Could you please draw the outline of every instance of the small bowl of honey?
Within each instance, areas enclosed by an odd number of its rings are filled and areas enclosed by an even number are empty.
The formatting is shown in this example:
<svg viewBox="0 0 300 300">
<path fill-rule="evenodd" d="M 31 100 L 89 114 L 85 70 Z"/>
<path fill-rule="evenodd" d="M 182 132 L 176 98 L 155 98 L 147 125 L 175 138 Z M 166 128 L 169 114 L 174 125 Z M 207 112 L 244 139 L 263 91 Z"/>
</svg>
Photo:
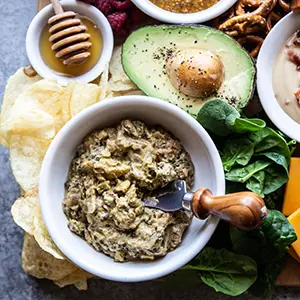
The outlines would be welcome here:
<svg viewBox="0 0 300 300">
<path fill-rule="evenodd" d="M 193 1 L 189 0 L 131 0 L 135 5 L 145 13 L 153 18 L 164 22 L 176 24 L 183 24 L 202 23 L 213 19 L 217 17 L 226 11 L 235 4 L 236 0 L 197 0 Z"/>
<path fill-rule="evenodd" d="M 42 9 L 33 19 L 28 29 L 26 39 L 26 49 L 28 57 L 32 66 L 42 78 L 57 80 L 61 85 L 65 85 L 71 80 L 76 80 L 86 82 L 90 82 L 97 78 L 102 72 L 109 61 L 111 57 L 114 43 L 111 27 L 106 18 L 98 9 L 88 4 L 74 0 L 61 0 L 61 4 L 64 11 L 72 11 L 76 13 L 76 19 L 80 19 L 80 25 L 88 34 L 89 38 L 88 42 L 90 46 L 88 50 L 88 58 L 82 63 L 67 64 L 66 61 L 59 58 L 56 51 L 53 51 L 53 43 L 52 38 L 56 36 L 51 31 L 51 25 L 48 24 L 48 20 L 55 15 L 52 5 L 49 5 Z"/>
</svg>

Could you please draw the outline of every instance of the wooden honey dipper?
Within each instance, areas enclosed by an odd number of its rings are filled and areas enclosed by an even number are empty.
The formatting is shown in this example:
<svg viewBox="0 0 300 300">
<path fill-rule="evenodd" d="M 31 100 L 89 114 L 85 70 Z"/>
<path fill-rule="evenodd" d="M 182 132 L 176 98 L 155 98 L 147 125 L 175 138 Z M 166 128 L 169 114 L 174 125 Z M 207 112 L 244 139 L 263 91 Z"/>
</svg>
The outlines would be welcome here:
<svg viewBox="0 0 300 300">
<path fill-rule="evenodd" d="M 56 52 L 56 57 L 61 60 L 62 60 L 65 65 L 75 65 L 84 63 L 88 59 L 90 55 L 89 49 L 91 48 L 92 44 L 88 41 L 90 37 L 90 34 L 86 33 L 87 28 L 82 24 L 76 13 L 72 11 L 66 11 L 65 13 L 59 1 L 60 0 L 51 0 L 54 11 L 56 15 L 52 17 L 48 20 L 48 24 L 51 26 L 49 30 L 51 35 L 49 41 L 53 43 L 51 49 Z"/>
</svg>

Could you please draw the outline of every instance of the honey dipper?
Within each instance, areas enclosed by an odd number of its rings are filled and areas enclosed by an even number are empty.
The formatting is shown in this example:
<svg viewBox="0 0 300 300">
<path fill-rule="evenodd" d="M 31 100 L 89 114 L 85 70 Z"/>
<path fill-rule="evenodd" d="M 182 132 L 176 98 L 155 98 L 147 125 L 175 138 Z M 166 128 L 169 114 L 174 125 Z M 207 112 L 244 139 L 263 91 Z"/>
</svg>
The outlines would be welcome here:
<svg viewBox="0 0 300 300">
<path fill-rule="evenodd" d="M 64 62 L 62 64 L 69 65 L 76 65 L 84 63 L 90 56 L 90 52 L 88 51 L 92 45 L 89 41 L 90 34 L 86 33 L 87 28 L 82 24 L 76 13 L 72 11 L 66 11 L 65 13 L 59 1 L 60 0 L 51 0 L 54 11 L 56 15 L 51 17 L 48 21 L 48 24 L 51 26 L 49 30 L 50 35 L 49 41 L 53 43 L 51 49 L 56 52 L 56 57 Z"/>
</svg>

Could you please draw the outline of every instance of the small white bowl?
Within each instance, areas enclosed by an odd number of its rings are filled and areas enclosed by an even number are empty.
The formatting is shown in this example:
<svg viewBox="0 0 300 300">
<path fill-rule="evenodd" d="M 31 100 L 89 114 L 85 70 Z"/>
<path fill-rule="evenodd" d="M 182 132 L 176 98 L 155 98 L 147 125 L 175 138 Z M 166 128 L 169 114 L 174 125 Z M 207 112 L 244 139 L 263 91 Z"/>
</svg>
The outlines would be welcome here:
<svg viewBox="0 0 300 300">
<path fill-rule="evenodd" d="M 218 223 L 218 217 L 210 217 L 203 221 L 195 218 L 184 235 L 182 243 L 173 251 L 169 253 L 164 257 L 153 261 L 146 261 L 119 263 L 102 253 L 97 252 L 82 239 L 70 231 L 67 226 L 67 219 L 62 210 L 62 202 L 65 191 L 64 183 L 66 182 L 70 164 L 78 146 L 86 135 L 95 129 L 101 129 L 115 124 L 125 118 L 139 119 L 149 124 L 159 124 L 179 138 L 182 144 L 190 155 L 195 167 L 195 178 L 194 189 L 205 187 L 210 188 L 214 195 L 224 195 L 225 189 L 225 182 L 221 159 L 213 142 L 206 131 L 195 119 L 179 108 L 165 101 L 144 96 L 124 96 L 112 99 L 104 100 L 82 111 L 67 123 L 59 132 L 52 142 L 45 156 L 41 170 L 39 184 L 39 199 L 44 222 L 54 242 L 67 258 L 83 269 L 97 276 L 111 280 L 125 282 L 136 282 L 154 279 L 165 275 L 174 271 L 187 263 L 202 250 L 212 235 Z"/>
<path fill-rule="evenodd" d="M 217 17 L 223 13 L 231 7 L 238 0 L 221 0 L 210 8 L 194 13 L 176 13 L 165 10 L 155 5 L 149 0 L 132 0 L 133 3 L 146 14 L 158 20 L 169 23 L 177 24 L 181 24 L 202 23 L 211 20 Z"/>
<path fill-rule="evenodd" d="M 257 87 L 260 100 L 266 113 L 272 122 L 284 133 L 291 138 L 295 139 L 298 142 L 300 142 L 300 124 L 291 118 L 280 106 L 275 96 L 273 88 L 273 79 L 272 81 L 273 70 L 277 57 L 289 38 L 300 28 L 300 15 L 298 14 L 290 13 L 277 23 L 268 35 L 263 44 L 258 56 L 257 63 Z"/>
<path fill-rule="evenodd" d="M 62 85 L 66 85 L 71 80 L 76 80 L 86 82 L 91 82 L 101 74 L 105 67 L 105 66 L 110 60 L 112 53 L 114 43 L 112 30 L 110 25 L 106 18 L 98 9 L 91 5 L 75 0 L 62 0 L 61 3 L 65 11 L 69 10 L 78 13 L 91 19 L 101 31 L 103 42 L 103 49 L 100 58 L 94 67 L 86 73 L 80 76 L 71 78 L 60 75 L 54 72 L 42 59 L 39 46 L 41 32 L 47 23 L 49 18 L 54 15 L 54 12 L 51 4 L 42 9 L 33 19 L 28 29 L 26 37 L 26 47 L 27 55 L 32 66 L 40 76 L 46 79 L 53 79 L 58 81 Z"/>
</svg>

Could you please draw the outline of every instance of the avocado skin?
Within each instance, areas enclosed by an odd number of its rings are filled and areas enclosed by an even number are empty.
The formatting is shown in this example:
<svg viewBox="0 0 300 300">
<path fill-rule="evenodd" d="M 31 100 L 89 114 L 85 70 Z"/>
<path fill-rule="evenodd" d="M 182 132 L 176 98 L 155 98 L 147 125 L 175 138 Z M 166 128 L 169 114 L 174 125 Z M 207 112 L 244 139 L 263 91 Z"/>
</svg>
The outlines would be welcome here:
<svg viewBox="0 0 300 300">
<path fill-rule="evenodd" d="M 253 96 L 255 90 L 256 82 L 256 66 L 255 61 L 245 48 L 234 39 L 230 36 L 223 32 L 217 29 L 204 25 L 188 25 L 184 26 L 163 24 L 165 25 L 149 25 L 141 27 L 130 34 L 124 43 L 122 47 L 122 65 L 124 70 L 127 75 L 145 94 L 149 96 L 159 98 L 168 101 L 173 104 L 180 107 L 185 110 L 189 113 L 196 118 L 199 110 L 203 104 L 208 100 L 215 98 L 219 98 L 222 100 L 224 100 L 240 111 L 247 105 L 249 101 Z M 198 108 L 187 109 L 186 100 L 181 103 L 175 103 L 170 99 L 162 95 L 152 93 L 152 92 L 143 85 L 141 83 L 144 74 L 139 73 L 139 77 L 137 80 L 133 75 L 132 71 L 128 67 L 128 54 L 126 48 L 129 41 L 132 35 L 136 35 L 142 31 L 147 30 L 150 36 L 152 31 L 156 29 L 160 29 L 167 32 L 168 28 L 175 30 L 190 30 L 205 29 L 211 34 L 216 33 L 220 36 L 224 36 L 224 38 L 230 40 L 233 46 L 240 50 L 245 56 L 251 66 L 252 71 L 250 75 L 248 91 L 247 97 L 240 99 L 235 98 L 235 100 L 228 99 L 219 95 L 213 95 L 205 99 L 196 99 L 202 102 L 202 105 L 193 105 L 193 101 L 195 104 L 195 99 L 190 101 L 188 107 L 195 106 Z M 212 51 L 214 49 L 208 49 Z M 176 91 L 180 94 L 182 93 Z M 151 54 L 151 51 L 148 52 Z"/>
</svg>

